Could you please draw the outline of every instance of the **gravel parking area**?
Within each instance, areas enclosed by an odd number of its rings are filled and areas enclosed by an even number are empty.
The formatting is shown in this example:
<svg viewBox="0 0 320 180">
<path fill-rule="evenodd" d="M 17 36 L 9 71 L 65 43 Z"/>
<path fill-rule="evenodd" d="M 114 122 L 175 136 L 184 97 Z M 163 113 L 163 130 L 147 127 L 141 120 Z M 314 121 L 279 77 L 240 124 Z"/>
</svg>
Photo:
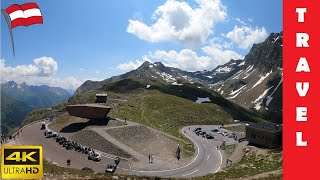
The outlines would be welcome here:
<svg viewBox="0 0 320 180">
<path fill-rule="evenodd" d="M 108 129 L 105 131 L 119 141 L 133 149 L 141 154 L 145 155 L 145 162 L 136 162 L 135 167 L 137 168 L 146 169 L 146 165 L 149 166 L 147 169 L 157 169 L 161 166 L 161 169 L 172 168 L 178 167 L 187 163 L 190 162 L 191 158 L 190 156 L 186 156 L 183 152 L 181 155 L 181 159 L 179 161 L 175 158 L 175 154 L 178 142 L 177 142 L 170 138 L 166 136 L 144 126 L 132 126 L 128 127 L 124 127 L 115 129 Z M 146 164 L 149 155 L 155 155 L 155 163 L 151 164 Z"/>
<path fill-rule="evenodd" d="M 107 140 L 94 131 L 90 130 L 82 130 L 75 134 L 71 137 L 72 140 L 86 146 L 88 146 L 97 150 L 110 154 L 127 158 L 130 158 L 131 156 L 111 143 Z"/>
</svg>

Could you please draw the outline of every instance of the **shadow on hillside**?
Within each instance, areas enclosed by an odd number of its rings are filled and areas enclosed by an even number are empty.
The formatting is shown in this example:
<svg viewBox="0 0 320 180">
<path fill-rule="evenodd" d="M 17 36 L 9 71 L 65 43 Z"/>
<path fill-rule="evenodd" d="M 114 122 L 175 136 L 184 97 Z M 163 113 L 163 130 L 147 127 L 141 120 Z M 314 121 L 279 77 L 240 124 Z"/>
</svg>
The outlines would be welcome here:
<svg viewBox="0 0 320 180">
<path fill-rule="evenodd" d="M 108 118 L 104 118 L 106 119 L 88 119 L 90 120 L 86 122 L 76 123 L 69 124 L 69 125 L 65 127 L 60 130 L 61 133 L 70 133 L 77 132 L 89 126 L 107 126 L 109 122 L 112 119 Z"/>
</svg>

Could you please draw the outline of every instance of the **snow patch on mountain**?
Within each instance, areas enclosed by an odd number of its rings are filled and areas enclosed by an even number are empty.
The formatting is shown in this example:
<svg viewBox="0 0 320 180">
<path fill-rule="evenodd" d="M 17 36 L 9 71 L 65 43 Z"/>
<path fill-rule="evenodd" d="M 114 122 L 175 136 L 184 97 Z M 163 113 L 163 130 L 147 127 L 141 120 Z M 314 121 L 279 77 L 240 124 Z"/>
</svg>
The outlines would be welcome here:
<svg viewBox="0 0 320 180">
<path fill-rule="evenodd" d="M 249 74 L 245 74 L 247 75 L 242 79 L 245 79 L 249 77 L 256 69 L 252 70 Z"/>
<path fill-rule="evenodd" d="M 170 83 L 176 82 L 176 79 L 171 75 L 167 73 L 163 72 L 161 73 L 157 72 L 155 73 L 162 77 L 162 79 L 166 81 L 167 82 L 172 82 Z"/>
<path fill-rule="evenodd" d="M 272 95 L 275 93 L 278 88 L 282 83 L 283 81 L 283 77 L 282 77 L 278 84 L 272 93 L 267 97 L 266 106 L 268 107 L 270 103 L 273 99 Z"/>
<path fill-rule="evenodd" d="M 230 95 L 233 95 L 232 93 L 234 93 L 234 92 L 238 94 L 235 94 L 234 96 L 226 98 L 228 99 L 232 99 L 238 96 L 242 91 L 242 90 L 246 88 L 246 85 L 245 85 L 240 88 L 235 92 L 235 91 L 231 93 Z"/>
<path fill-rule="evenodd" d="M 254 86 L 250 89 L 249 90 L 253 89 L 254 88 L 265 80 L 272 72 L 272 70 L 264 76 L 261 76 L 261 77 Z"/>
<path fill-rule="evenodd" d="M 208 97 L 203 98 L 199 97 L 197 97 L 196 103 L 210 102 L 211 102 L 210 98 Z"/>
<path fill-rule="evenodd" d="M 214 71 L 217 73 L 227 73 L 231 71 L 233 69 L 229 67 L 220 67 Z"/>
<path fill-rule="evenodd" d="M 259 110 L 261 107 L 262 101 L 263 103 L 263 98 L 268 92 L 272 87 L 273 89 L 273 86 L 270 87 L 263 92 L 253 103 L 255 104 L 254 108 L 257 110 Z"/>
<path fill-rule="evenodd" d="M 244 89 L 246 85 L 243 86 L 236 90 L 231 92 L 229 95 L 233 95 L 237 93 L 243 89 Z"/>
<path fill-rule="evenodd" d="M 238 65 L 239 67 L 244 65 L 245 63 L 245 61 L 244 61 Z"/>
<path fill-rule="evenodd" d="M 238 79 L 240 75 L 241 75 L 244 70 L 243 69 L 239 71 L 230 78 L 232 79 Z"/>
<path fill-rule="evenodd" d="M 172 85 L 181 86 L 184 84 L 178 84 L 177 82 L 173 82 Z"/>
<path fill-rule="evenodd" d="M 280 37 L 281 36 L 276 36 L 278 37 L 274 38 L 274 41 L 271 42 L 275 43 Z"/>
</svg>

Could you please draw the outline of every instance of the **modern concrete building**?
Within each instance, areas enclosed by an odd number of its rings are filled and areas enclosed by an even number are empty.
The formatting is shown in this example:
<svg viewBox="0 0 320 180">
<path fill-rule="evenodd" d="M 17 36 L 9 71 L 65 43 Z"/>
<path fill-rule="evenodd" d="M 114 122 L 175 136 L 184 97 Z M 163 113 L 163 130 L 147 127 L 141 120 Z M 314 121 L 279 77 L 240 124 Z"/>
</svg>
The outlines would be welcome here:
<svg viewBox="0 0 320 180">
<path fill-rule="evenodd" d="M 109 95 L 105 94 L 96 94 L 96 99 L 95 103 L 106 103 L 107 101 L 107 96 Z"/>
<path fill-rule="evenodd" d="M 97 104 L 79 104 L 77 105 L 68 105 L 66 108 L 66 109 L 70 116 L 74 116 L 83 118 L 94 119 L 104 119 L 108 116 L 107 115 L 111 109 L 111 107 L 103 105 Z"/>
<path fill-rule="evenodd" d="M 90 119 L 105 119 L 111 108 L 110 106 L 102 105 L 105 104 L 107 101 L 107 94 L 96 94 L 96 99 L 95 104 L 84 104 L 70 105 L 66 106 L 66 109 L 69 115 L 72 116 Z"/>
<path fill-rule="evenodd" d="M 282 125 L 266 122 L 262 122 L 258 123 L 254 123 L 249 125 L 245 127 L 246 135 L 246 139 L 250 144 L 268 148 L 277 148 L 282 146 Z"/>
</svg>

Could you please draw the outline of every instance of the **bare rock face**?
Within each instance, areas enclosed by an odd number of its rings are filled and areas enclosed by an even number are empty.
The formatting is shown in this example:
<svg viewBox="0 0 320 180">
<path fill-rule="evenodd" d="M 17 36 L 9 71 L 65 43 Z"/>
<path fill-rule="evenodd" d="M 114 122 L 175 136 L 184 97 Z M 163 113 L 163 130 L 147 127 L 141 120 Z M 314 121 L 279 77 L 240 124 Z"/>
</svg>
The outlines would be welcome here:
<svg viewBox="0 0 320 180">
<path fill-rule="evenodd" d="M 92 119 L 104 119 L 107 115 L 111 109 L 111 108 L 112 107 L 99 104 L 81 104 L 77 105 L 68 105 L 66 108 L 66 109 L 70 116 L 74 116 L 83 118 Z"/>
</svg>

